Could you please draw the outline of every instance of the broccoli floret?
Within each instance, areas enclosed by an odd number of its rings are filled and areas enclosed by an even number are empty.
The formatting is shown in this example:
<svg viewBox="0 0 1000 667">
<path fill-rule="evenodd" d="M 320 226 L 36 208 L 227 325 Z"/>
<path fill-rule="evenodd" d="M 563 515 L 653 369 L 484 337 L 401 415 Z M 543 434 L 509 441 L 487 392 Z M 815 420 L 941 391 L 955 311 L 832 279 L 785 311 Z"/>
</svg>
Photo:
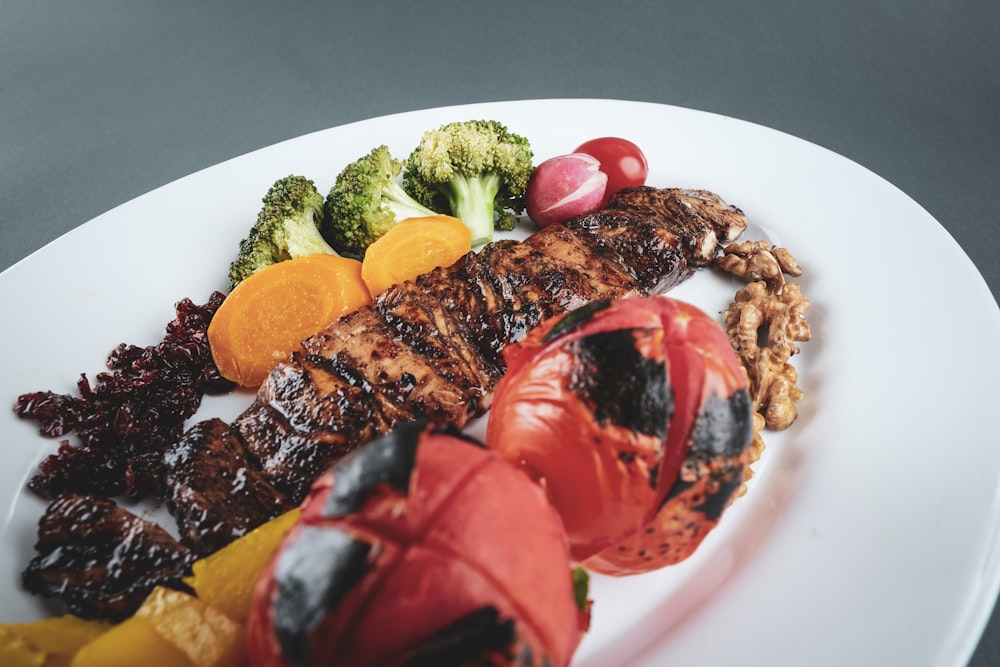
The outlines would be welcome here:
<svg viewBox="0 0 1000 667">
<path fill-rule="evenodd" d="M 526 138 L 511 132 L 500 122 L 489 120 L 473 120 L 446 124 L 435 130 L 425 132 L 420 143 L 407 160 L 402 184 L 407 193 L 427 207 L 462 219 L 471 232 L 474 247 L 492 240 L 494 230 L 512 230 L 524 206 L 524 195 L 532 169 L 533 154 Z"/>
<path fill-rule="evenodd" d="M 237 258 L 230 265 L 229 276 L 232 288 L 250 275 L 272 264 L 302 256 L 316 254 L 339 254 L 322 236 L 319 226 L 322 219 L 324 198 L 317 190 L 313 181 L 302 176 L 290 175 L 276 181 L 261 200 L 263 204 L 256 222 L 250 230 L 248 236 L 240 242 Z"/>
<path fill-rule="evenodd" d="M 419 203 L 404 191 L 398 180 L 404 164 L 393 158 L 386 145 L 375 148 L 367 155 L 351 163 L 340 172 L 326 198 L 324 227 L 325 235 L 339 252 L 359 258 L 363 257 L 367 247 L 404 218 L 436 215 L 435 211 Z"/>
</svg>

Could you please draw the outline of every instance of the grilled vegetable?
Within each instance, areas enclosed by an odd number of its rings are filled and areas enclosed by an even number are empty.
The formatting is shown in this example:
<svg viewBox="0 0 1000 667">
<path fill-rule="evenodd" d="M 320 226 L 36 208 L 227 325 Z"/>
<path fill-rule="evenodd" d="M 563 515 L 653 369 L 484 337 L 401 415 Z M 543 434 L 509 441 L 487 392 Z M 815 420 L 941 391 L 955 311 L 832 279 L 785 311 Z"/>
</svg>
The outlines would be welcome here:
<svg viewBox="0 0 1000 667">
<path fill-rule="evenodd" d="M 365 665 L 567 665 L 590 617 L 576 605 L 565 532 L 541 490 L 522 473 L 491 452 L 452 431 L 431 430 L 411 421 L 345 459 L 315 484 L 297 525 L 289 532 L 257 587 L 248 623 L 248 655 L 253 666 Z"/>
<path fill-rule="evenodd" d="M 490 447 L 540 481 L 566 524 L 573 556 L 591 570 L 618 575 L 648 571 L 686 558 L 717 522 L 733 491 L 742 483 L 751 439 L 751 410 L 746 379 L 721 327 L 703 312 L 686 303 L 662 297 L 599 301 L 543 323 L 523 340 L 505 349 L 508 372 L 497 388 L 486 435 Z"/>
</svg>

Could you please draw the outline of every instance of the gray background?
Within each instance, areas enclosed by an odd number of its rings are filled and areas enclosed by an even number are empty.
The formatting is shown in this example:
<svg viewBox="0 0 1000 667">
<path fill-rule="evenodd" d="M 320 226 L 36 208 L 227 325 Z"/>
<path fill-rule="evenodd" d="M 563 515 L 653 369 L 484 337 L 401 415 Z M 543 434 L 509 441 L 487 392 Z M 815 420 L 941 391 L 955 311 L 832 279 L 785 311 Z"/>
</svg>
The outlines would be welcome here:
<svg viewBox="0 0 1000 667">
<path fill-rule="evenodd" d="M 724 114 L 775 128 L 834 150 L 888 179 L 927 209 L 956 239 L 979 268 L 995 296 L 1000 294 L 1000 260 L 994 250 L 1000 239 L 1000 3 L 995 0 L 852 0 L 797 2 L 732 0 L 546 3 L 540 0 L 487 3 L 447 1 L 286 2 L 102 1 L 3 0 L 0 13 L 0 269 L 4 269 L 65 232 L 112 207 L 184 175 L 275 142 L 339 124 L 400 111 L 471 102 L 554 97 L 598 97 L 666 103 Z M 971 665 L 1000 665 L 1000 616 L 995 614 Z"/>
</svg>

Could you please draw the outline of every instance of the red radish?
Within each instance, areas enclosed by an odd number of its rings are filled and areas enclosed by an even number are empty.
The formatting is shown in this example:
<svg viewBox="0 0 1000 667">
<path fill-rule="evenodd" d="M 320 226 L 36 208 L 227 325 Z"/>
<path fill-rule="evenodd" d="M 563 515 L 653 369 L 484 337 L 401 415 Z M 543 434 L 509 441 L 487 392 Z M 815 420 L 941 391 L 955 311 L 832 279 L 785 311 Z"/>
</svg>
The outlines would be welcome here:
<svg viewBox="0 0 1000 667">
<path fill-rule="evenodd" d="M 713 319 L 692 305 L 662 296 L 596 302 L 544 323 L 503 352 L 508 368 L 496 390 L 487 428 L 487 445 L 537 479 L 562 517 L 569 535 L 572 556 L 589 569 L 616 576 L 647 571 L 685 559 L 715 525 L 734 491 L 743 482 L 752 436 L 751 407 L 746 378 L 724 331 Z"/>
<path fill-rule="evenodd" d="M 566 536 L 559 518 L 538 485 L 494 453 L 454 431 L 442 431 L 411 422 L 344 459 L 314 485 L 297 525 L 289 532 L 258 585 L 248 625 L 248 654 L 253 666 L 456 664 L 525 665 L 567 665 L 589 621 L 589 612 L 581 611 L 575 600 Z"/>
<path fill-rule="evenodd" d="M 526 208 L 529 217 L 539 226 L 544 227 L 550 224 L 563 222 L 571 218 L 597 209 L 604 199 L 609 176 L 600 169 L 600 162 L 592 156 L 580 152 L 547 159 L 534 169 L 528 183 L 525 196 Z"/>
</svg>

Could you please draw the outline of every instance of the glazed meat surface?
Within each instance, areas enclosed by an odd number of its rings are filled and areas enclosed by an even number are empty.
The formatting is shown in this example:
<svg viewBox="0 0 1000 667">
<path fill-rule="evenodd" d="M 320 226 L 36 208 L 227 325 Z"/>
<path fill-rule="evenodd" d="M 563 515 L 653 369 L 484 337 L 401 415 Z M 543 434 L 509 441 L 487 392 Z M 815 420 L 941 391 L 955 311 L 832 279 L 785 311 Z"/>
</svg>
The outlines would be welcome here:
<svg viewBox="0 0 1000 667">
<path fill-rule="evenodd" d="M 76 494 L 66 494 L 52 502 L 40 522 L 35 556 L 22 575 L 22 583 L 27 590 L 38 595 L 62 598 L 70 612 L 84 618 L 124 619 L 135 611 L 155 586 L 183 587 L 181 580 L 196 556 L 162 528 L 127 511 L 111 500 Z"/>
<path fill-rule="evenodd" d="M 338 458 L 410 419 L 461 426 L 489 410 L 494 386 L 504 372 L 502 350 L 540 322 L 595 300 L 661 293 L 687 278 L 695 268 L 711 264 L 720 242 L 737 236 L 747 226 L 743 213 L 706 191 L 637 188 L 622 192 L 604 209 L 537 232 L 523 242 L 498 241 L 469 254 L 450 267 L 436 269 L 413 280 L 390 288 L 369 305 L 340 319 L 304 342 L 304 350 L 276 367 L 262 385 L 254 403 L 233 424 L 264 476 L 297 503 L 303 499 L 313 480 Z"/>
<path fill-rule="evenodd" d="M 199 555 L 210 554 L 268 520 L 291 508 L 288 498 L 272 486 L 248 460 L 242 443 L 232 432 L 229 425 L 218 418 L 200 422 L 191 427 L 184 436 L 164 457 L 166 506 L 177 523 L 181 543 Z"/>
<path fill-rule="evenodd" d="M 713 264 L 719 245 L 735 240 L 747 227 L 741 212 L 725 202 L 716 194 L 707 190 L 687 189 L 663 189 L 646 186 L 637 186 L 620 191 L 608 204 L 609 209 L 637 214 L 646 218 L 666 218 L 672 221 L 678 239 L 684 247 L 689 266 L 697 267 Z"/>
</svg>

